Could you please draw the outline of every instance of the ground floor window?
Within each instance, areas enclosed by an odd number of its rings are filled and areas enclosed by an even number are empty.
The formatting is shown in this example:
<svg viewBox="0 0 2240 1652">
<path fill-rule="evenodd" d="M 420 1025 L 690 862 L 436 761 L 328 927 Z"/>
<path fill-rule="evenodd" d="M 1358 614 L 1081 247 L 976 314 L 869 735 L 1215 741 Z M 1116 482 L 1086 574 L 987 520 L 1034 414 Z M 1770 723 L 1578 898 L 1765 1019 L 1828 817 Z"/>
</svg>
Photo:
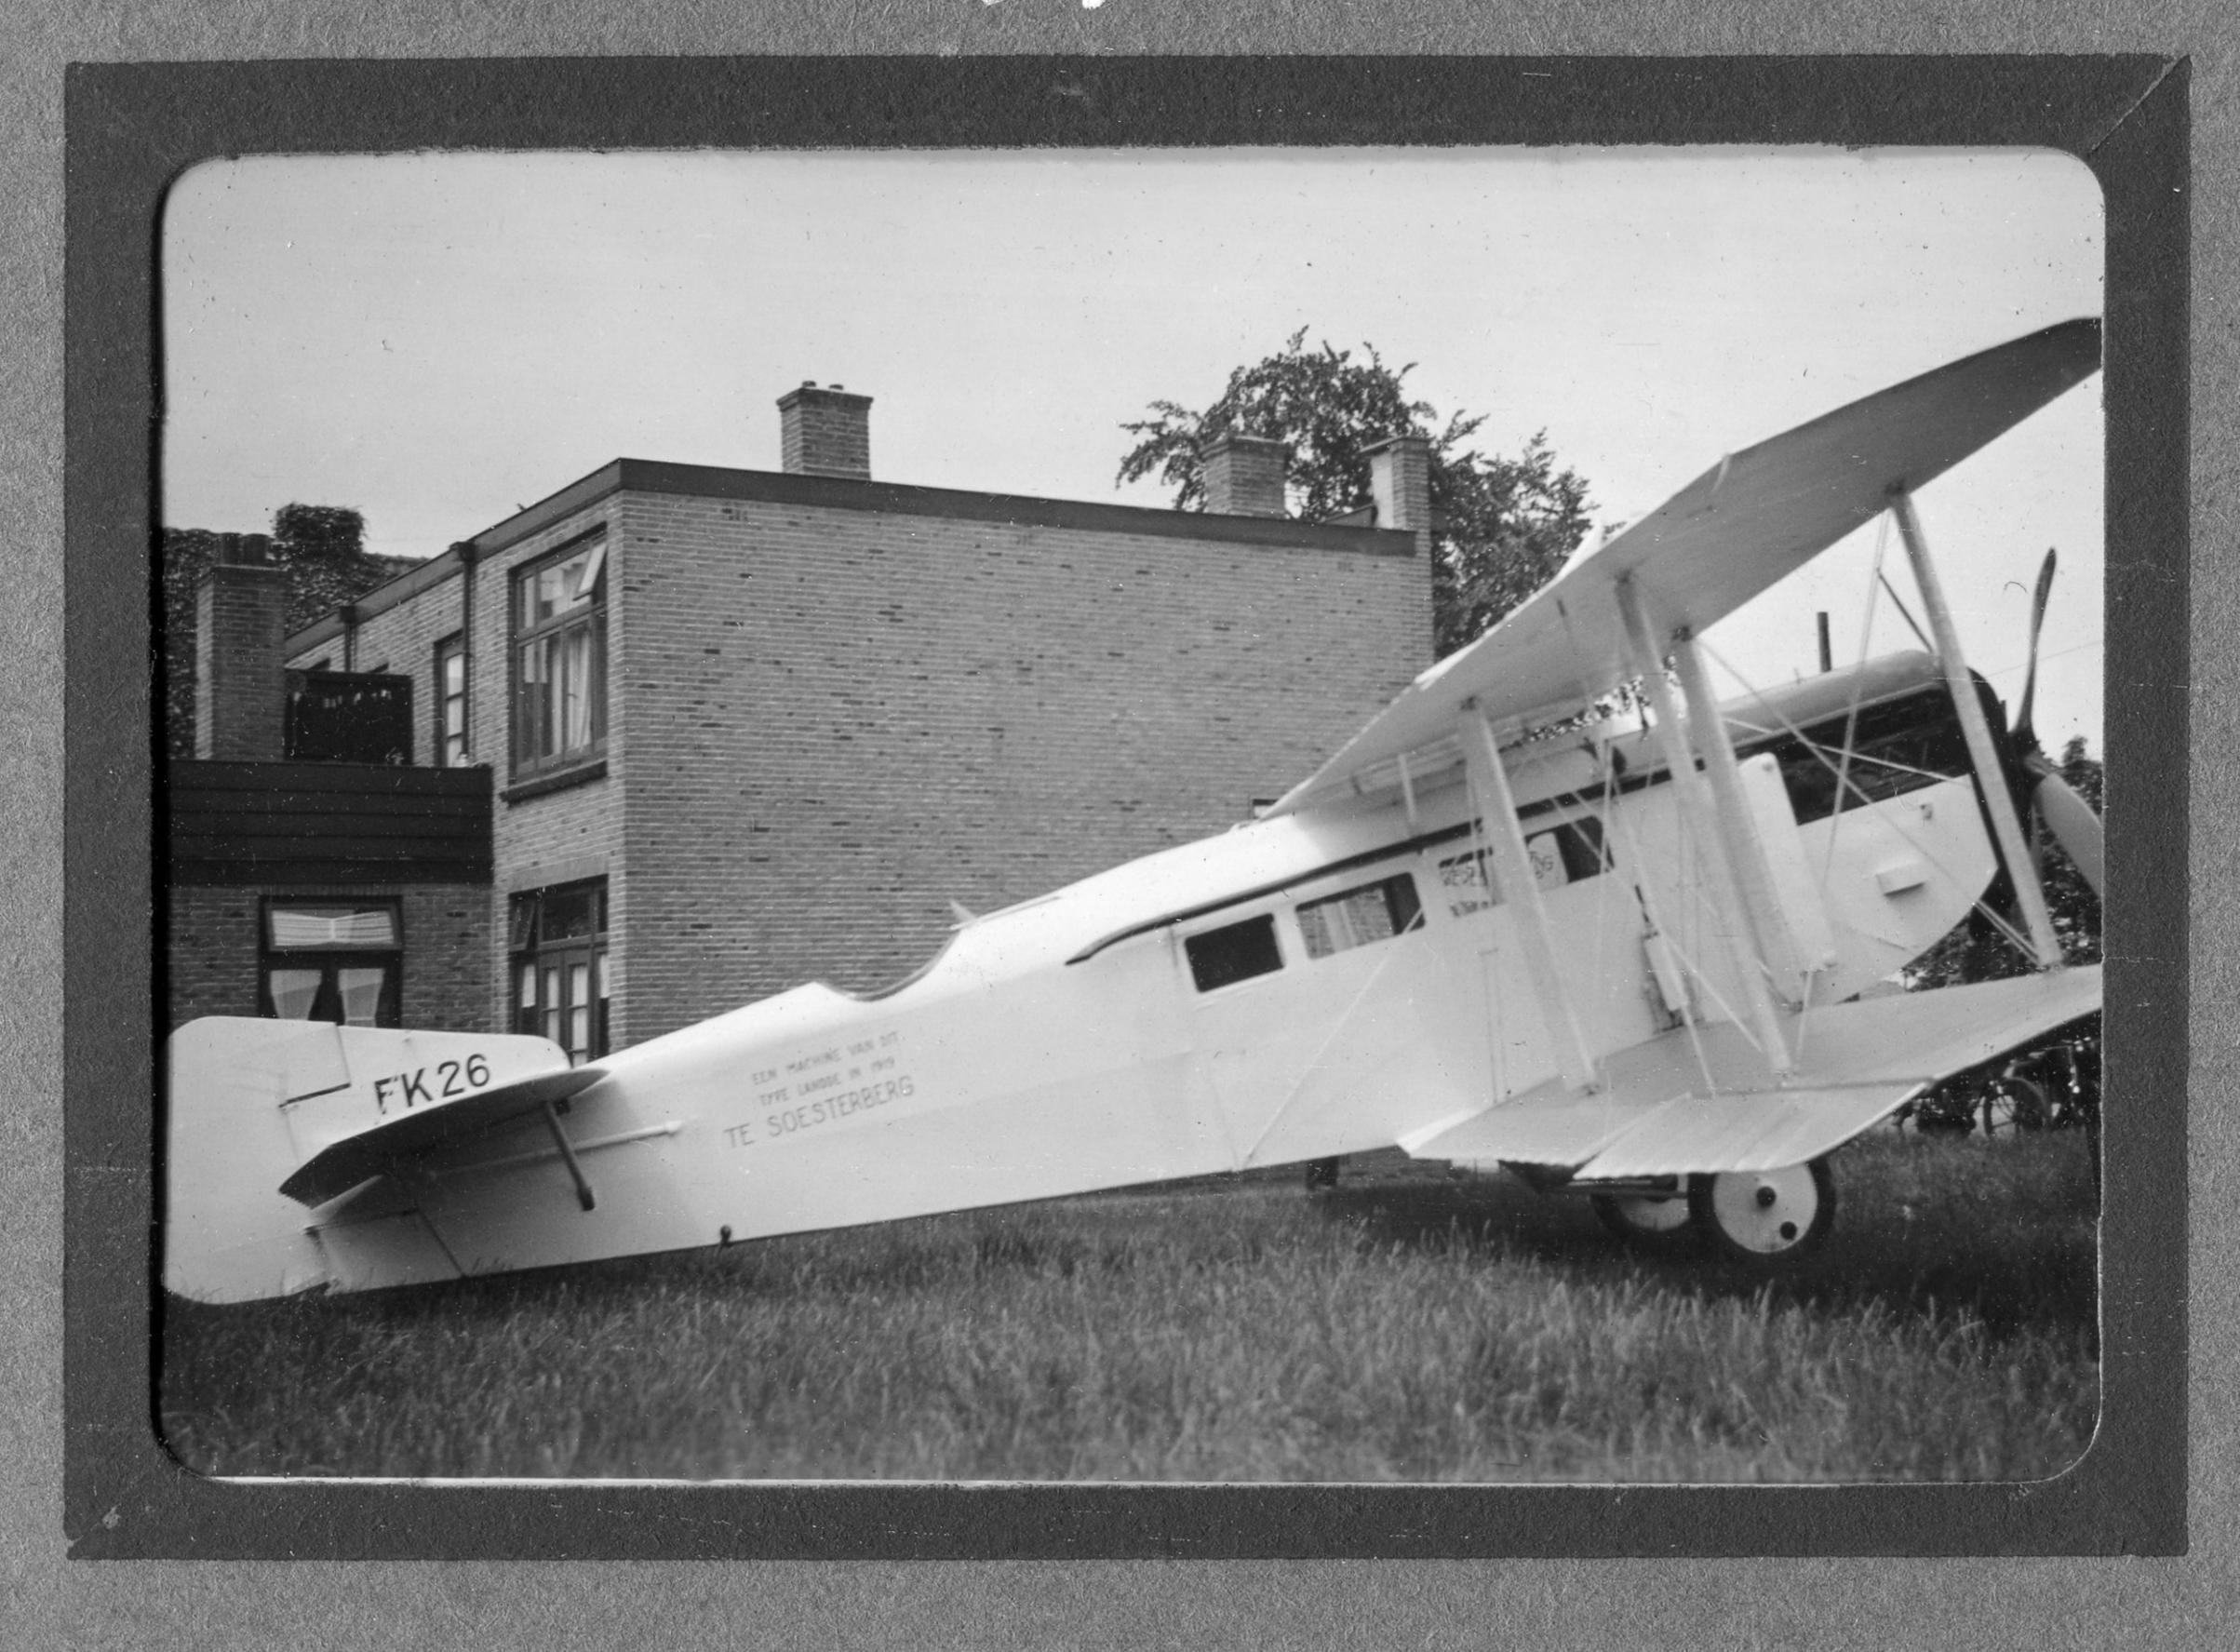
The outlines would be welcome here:
<svg viewBox="0 0 2240 1652">
<path fill-rule="evenodd" d="M 511 937 L 516 1032 L 543 1036 L 560 1045 L 576 1066 L 606 1054 L 610 1047 L 607 947 L 608 904 L 604 880 L 520 893 L 512 897 Z"/>
<path fill-rule="evenodd" d="M 264 907 L 260 969 L 262 1014 L 279 1018 L 323 1020 L 342 1025 L 399 1027 L 402 937 L 399 907 L 396 901 L 268 901 Z"/>
</svg>

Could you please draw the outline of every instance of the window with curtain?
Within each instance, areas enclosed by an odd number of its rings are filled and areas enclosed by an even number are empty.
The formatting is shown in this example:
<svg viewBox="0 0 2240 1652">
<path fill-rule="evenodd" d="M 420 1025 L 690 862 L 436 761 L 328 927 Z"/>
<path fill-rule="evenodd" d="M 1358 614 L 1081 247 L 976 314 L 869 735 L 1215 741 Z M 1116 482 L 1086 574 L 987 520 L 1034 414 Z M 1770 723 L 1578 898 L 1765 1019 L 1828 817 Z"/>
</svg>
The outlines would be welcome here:
<svg viewBox="0 0 2240 1652">
<path fill-rule="evenodd" d="M 608 1054 L 610 1023 L 607 952 L 607 890 L 603 880 L 527 892 L 513 896 L 511 946 L 515 993 L 515 1031 L 547 1038 L 567 1052 L 576 1066 Z"/>
<path fill-rule="evenodd" d="M 271 901 L 265 905 L 261 951 L 262 1014 L 280 1018 L 323 1020 L 343 1025 L 399 1027 L 402 941 L 398 903 L 392 901 Z"/>
<path fill-rule="evenodd" d="M 514 590 L 514 672 L 513 766 L 516 778 L 530 778 L 592 761 L 604 755 L 606 726 L 605 539 L 602 535 L 529 566 L 516 576 Z"/>
</svg>

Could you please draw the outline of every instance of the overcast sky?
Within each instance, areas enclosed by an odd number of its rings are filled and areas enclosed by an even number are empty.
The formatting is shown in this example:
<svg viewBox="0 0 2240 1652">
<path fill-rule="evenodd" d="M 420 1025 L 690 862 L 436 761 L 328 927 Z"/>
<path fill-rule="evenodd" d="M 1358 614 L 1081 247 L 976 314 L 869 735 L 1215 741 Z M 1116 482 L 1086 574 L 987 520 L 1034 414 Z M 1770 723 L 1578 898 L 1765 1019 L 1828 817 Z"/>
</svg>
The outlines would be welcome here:
<svg viewBox="0 0 2240 1652">
<path fill-rule="evenodd" d="M 260 159 L 202 165 L 177 185 L 164 222 L 165 524 L 256 531 L 288 501 L 361 509 L 373 550 L 422 557 L 489 526 L 618 456 L 778 469 L 778 396 L 807 378 L 871 395 L 873 474 L 898 482 L 1164 505 L 1155 488 L 1114 489 L 1126 422 L 1160 396 L 1204 407 L 1234 367 L 1273 352 L 1299 326 L 1343 347 L 1373 342 L 1439 410 L 1485 413 L 1481 448 L 1511 454 L 1537 429 L 1590 486 L 1598 521 L 1637 518 L 1727 452 L 1956 356 L 2101 306 L 2101 201 L 2088 171 L 2070 157 L 2027 152 L 1669 149 L 538 154 Z M 2101 411 L 2097 377 L 1917 496 L 1972 658 L 2011 701 L 2019 689 L 2031 579 L 2049 544 L 2062 563 L 2046 630 L 2038 721 L 2048 745 L 2100 733 Z M 1831 611 L 1838 659 L 1856 657 L 1872 530 L 1711 633 L 1714 654 L 1763 682 L 1815 667 L 1815 610 Z M 1885 602 L 1869 651 L 1912 645 Z"/>
</svg>

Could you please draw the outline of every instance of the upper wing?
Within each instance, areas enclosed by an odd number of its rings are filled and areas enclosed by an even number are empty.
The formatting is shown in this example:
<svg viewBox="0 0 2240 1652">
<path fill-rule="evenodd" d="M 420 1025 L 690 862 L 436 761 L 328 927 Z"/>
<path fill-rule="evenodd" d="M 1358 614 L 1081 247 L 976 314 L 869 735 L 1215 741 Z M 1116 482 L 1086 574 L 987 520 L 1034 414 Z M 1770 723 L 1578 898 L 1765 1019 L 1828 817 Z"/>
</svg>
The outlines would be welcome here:
<svg viewBox="0 0 2240 1652">
<path fill-rule="evenodd" d="M 1915 490 L 2098 369 L 2101 324 L 2083 317 L 2044 329 L 1902 383 L 1723 460 L 1664 504 L 1568 569 L 1480 639 L 1427 670 L 1319 770 L 1278 801 L 1273 813 L 1294 811 L 1349 784 L 1361 772 L 1447 737 L 1467 701 L 1491 720 L 1564 713 L 1608 691 L 1630 676 L 1614 588 L 1630 574 L 1661 627 L 1704 628 L 1777 583 L 1884 510 L 1895 490 Z"/>
</svg>

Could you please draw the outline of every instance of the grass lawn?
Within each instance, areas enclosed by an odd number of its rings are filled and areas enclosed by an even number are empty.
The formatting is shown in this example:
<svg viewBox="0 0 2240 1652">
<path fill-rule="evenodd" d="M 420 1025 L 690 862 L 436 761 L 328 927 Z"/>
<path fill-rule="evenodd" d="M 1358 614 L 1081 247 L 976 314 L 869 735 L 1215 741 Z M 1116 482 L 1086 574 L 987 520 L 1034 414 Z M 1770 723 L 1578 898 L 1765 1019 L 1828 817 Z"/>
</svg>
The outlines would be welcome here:
<svg viewBox="0 0 2240 1652">
<path fill-rule="evenodd" d="M 2095 1218 L 2085 1144 L 2075 1134 L 1952 1140 L 1881 1130 L 1836 1157 L 1841 1213 L 1824 1249 L 1771 1284 L 1724 1264 L 1640 1259 L 1605 1235 L 1582 1200 L 1537 1197 L 1509 1178 L 1456 1180 L 1390 1153 L 1351 1161 L 1337 1189 L 1309 1195 L 1293 1170 L 408 1291 L 214 1309 L 168 1301 L 160 1334 L 159 1404 L 167 1443 L 194 1471 L 221 1474 L 1442 1481 L 2028 1479 L 2059 1473 L 2089 1444 L 2099 1405 Z"/>
</svg>

